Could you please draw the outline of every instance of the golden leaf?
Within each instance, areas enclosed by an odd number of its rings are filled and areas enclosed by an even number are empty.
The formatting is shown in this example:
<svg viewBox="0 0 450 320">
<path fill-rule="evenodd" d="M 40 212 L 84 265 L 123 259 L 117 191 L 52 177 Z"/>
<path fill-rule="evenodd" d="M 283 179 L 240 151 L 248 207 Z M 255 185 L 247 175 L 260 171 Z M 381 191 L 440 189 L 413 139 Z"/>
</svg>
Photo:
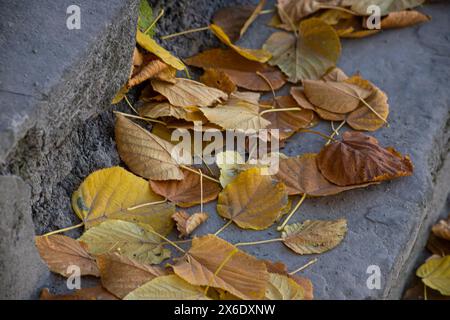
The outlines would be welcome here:
<svg viewBox="0 0 450 320">
<path fill-rule="evenodd" d="M 87 252 L 84 244 L 66 236 L 60 235 L 51 235 L 49 236 L 39 236 L 35 237 L 35 243 L 41 257 L 45 262 L 51 271 L 59 274 L 65 277 L 72 275 L 72 271 L 68 273 L 68 266 L 75 265 L 80 268 L 81 275 L 86 275 L 99 276 L 99 272 L 94 258 Z"/>
<path fill-rule="evenodd" d="M 167 275 L 165 276 L 157 277 L 131 292 L 123 300 L 210 300 L 205 295 L 202 288 L 190 284 L 176 275 Z"/>
<path fill-rule="evenodd" d="M 236 91 L 236 85 L 231 79 L 228 74 L 221 70 L 208 68 L 200 78 L 200 81 L 207 86 L 216 88 L 220 90 L 229 94 Z"/>
<path fill-rule="evenodd" d="M 278 218 L 283 208 L 287 205 L 288 199 L 286 189 L 283 183 L 277 182 L 270 176 L 261 174 L 261 169 L 257 168 L 252 168 L 241 173 L 231 182 L 225 188 L 219 195 L 217 207 L 218 214 L 223 217 L 231 220 L 237 224 L 240 228 L 260 230 L 270 227 Z"/>
<path fill-rule="evenodd" d="M 265 298 L 268 300 L 304 300 L 303 288 L 297 284 L 294 280 L 284 275 L 279 274 L 275 273 L 269 273 L 269 282 L 268 286 L 266 290 Z"/>
<path fill-rule="evenodd" d="M 253 49 L 243 48 L 233 44 L 229 38 L 221 28 L 215 24 L 211 24 L 210 29 L 221 42 L 228 46 L 246 59 L 263 63 L 268 61 L 272 57 L 271 53 L 263 49 Z"/>
<path fill-rule="evenodd" d="M 296 223 L 286 226 L 282 234 L 283 243 L 295 252 L 302 255 L 307 254 L 323 253 L 336 247 L 343 239 L 347 231 L 347 224 L 345 218 L 333 221 L 317 220 L 307 220 L 301 223 Z"/>
<path fill-rule="evenodd" d="M 296 83 L 301 80 L 310 79 L 320 79 L 330 68 L 334 67 L 340 55 L 341 47 L 339 38 L 335 30 L 324 22 L 316 18 L 312 18 L 302 21 L 300 24 L 298 36 L 290 33 L 282 32 L 274 32 L 265 43 L 263 48 L 271 52 L 273 57 L 268 63 L 272 65 L 276 65 L 287 75 L 290 82 Z"/>
<path fill-rule="evenodd" d="M 450 256 L 446 256 L 441 258 L 430 258 L 427 262 L 420 266 L 416 273 L 418 277 L 422 278 L 423 283 L 427 286 L 439 291 L 442 295 L 450 296 Z"/>
<path fill-rule="evenodd" d="M 237 297 L 243 299 L 260 299 L 264 297 L 266 287 L 268 280 L 268 273 L 264 262 L 260 261 L 244 252 L 239 250 L 231 244 L 213 235 L 207 235 L 199 238 L 194 238 L 192 242 L 192 246 L 185 256 L 174 265 L 172 267 L 177 275 L 193 285 L 202 286 L 208 286 L 225 290 Z"/>
<path fill-rule="evenodd" d="M 171 104 L 180 107 L 193 107 L 191 106 L 205 107 L 210 106 L 223 100 L 227 99 L 228 95 L 224 92 L 215 88 L 209 87 L 199 82 L 182 78 L 177 78 L 175 84 L 168 83 L 160 80 L 152 80 L 151 82 L 153 89 L 167 98 Z"/>
<path fill-rule="evenodd" d="M 177 159 L 173 158 L 172 151 L 174 146 L 170 143 L 154 135 L 138 125 L 121 115 L 117 115 L 115 130 L 115 138 L 119 154 L 121 158 L 130 169 L 130 170 L 139 175 L 146 178 L 156 180 L 179 180 L 183 179 L 183 174 L 178 166 Z"/>
<path fill-rule="evenodd" d="M 145 206 L 132 210 L 126 210 L 129 208 L 152 202 L 162 202 L 163 198 L 152 192 L 147 181 L 134 175 L 122 168 L 118 167 L 113 167 L 96 171 L 88 176 L 76 191 L 72 194 L 72 207 L 77 215 L 84 223 L 86 230 L 108 219 L 117 219 L 146 224 L 150 225 L 158 232 L 164 235 L 168 234 L 171 230 L 173 226 L 171 216 L 175 211 L 174 205 L 170 203 L 159 203 L 149 206 Z"/>
<path fill-rule="evenodd" d="M 190 215 L 185 211 L 182 210 L 175 213 L 172 217 L 176 221 L 177 228 L 180 233 L 180 237 L 185 237 L 189 235 L 200 225 L 208 219 L 208 214 L 204 212 L 198 212 Z"/>
<path fill-rule="evenodd" d="M 145 264 L 158 264 L 170 257 L 170 251 L 164 248 L 161 244 L 161 238 L 155 234 L 153 230 L 150 226 L 142 224 L 137 224 L 120 220 L 107 220 L 96 226 L 95 226 L 86 231 L 79 239 L 87 244 L 89 253 L 95 255 L 101 255 L 107 253 L 117 252 L 129 258 Z"/>
<path fill-rule="evenodd" d="M 98 269 L 99 267 L 103 287 L 118 297 L 122 298 L 135 289 L 157 277 L 167 274 L 161 267 L 146 265 L 116 253 L 107 253 L 97 257 Z"/>
</svg>

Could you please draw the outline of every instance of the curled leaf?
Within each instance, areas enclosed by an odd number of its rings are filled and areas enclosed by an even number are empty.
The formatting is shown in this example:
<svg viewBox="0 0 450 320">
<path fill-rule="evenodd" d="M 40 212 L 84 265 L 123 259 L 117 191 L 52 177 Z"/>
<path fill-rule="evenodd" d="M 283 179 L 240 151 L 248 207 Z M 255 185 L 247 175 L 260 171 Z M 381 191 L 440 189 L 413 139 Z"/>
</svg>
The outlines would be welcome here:
<svg viewBox="0 0 450 320">
<path fill-rule="evenodd" d="M 185 237 L 189 235 L 200 225 L 208 219 L 208 214 L 204 212 L 200 212 L 190 215 L 185 211 L 178 211 L 171 217 L 176 221 L 177 228 L 180 233 L 180 237 Z"/>
<path fill-rule="evenodd" d="M 430 17 L 418 11 L 412 10 L 404 10 L 406 11 L 390 12 L 386 17 L 381 20 L 381 29 L 400 28 L 406 27 L 421 23 L 430 21 L 431 19 Z"/>
</svg>

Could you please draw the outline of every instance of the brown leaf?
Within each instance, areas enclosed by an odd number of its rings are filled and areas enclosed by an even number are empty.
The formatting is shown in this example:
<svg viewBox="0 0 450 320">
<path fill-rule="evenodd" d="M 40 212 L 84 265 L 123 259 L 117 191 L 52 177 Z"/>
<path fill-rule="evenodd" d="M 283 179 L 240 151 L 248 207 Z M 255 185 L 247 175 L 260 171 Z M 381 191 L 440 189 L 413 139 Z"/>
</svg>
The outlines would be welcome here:
<svg viewBox="0 0 450 320">
<path fill-rule="evenodd" d="M 347 186 L 345 187 L 335 185 L 331 183 L 323 177 L 317 167 L 316 158 L 317 160 L 317 154 L 305 154 L 298 157 L 293 157 L 285 159 L 280 159 L 279 170 L 275 177 L 286 185 L 286 189 L 289 195 L 307 194 L 309 196 L 327 196 L 336 194 L 344 191 L 368 186 L 368 184 Z"/>
<path fill-rule="evenodd" d="M 41 257 L 45 262 L 51 271 L 66 277 L 70 276 L 72 273 L 67 270 L 69 266 L 74 265 L 79 266 L 82 275 L 88 275 L 99 276 L 99 272 L 95 260 L 87 251 L 87 246 L 84 244 L 74 239 L 61 235 L 52 235 L 48 236 L 39 236 L 35 237 L 36 245 Z"/>
<path fill-rule="evenodd" d="M 322 253 L 330 250 L 338 245 L 343 239 L 347 231 L 347 224 L 345 218 L 333 221 L 319 220 L 307 220 L 301 223 L 296 223 L 286 226 L 282 234 L 283 243 L 288 247 L 298 254 L 307 254 Z"/>
<path fill-rule="evenodd" d="M 121 299 L 130 292 L 156 277 L 168 274 L 165 270 L 159 267 L 146 265 L 116 253 L 110 253 L 97 256 L 97 261 L 103 287 Z"/>
<path fill-rule="evenodd" d="M 140 66 L 140 67 L 132 77 L 128 80 L 127 85 L 130 88 L 139 84 L 149 79 L 153 78 L 158 74 L 168 67 L 165 63 L 158 59 L 155 59 L 150 61 L 145 65 Z"/>
<path fill-rule="evenodd" d="M 264 296 L 269 276 L 264 262 L 260 261 L 244 252 L 239 250 L 231 244 L 213 235 L 208 235 L 198 238 L 194 238 L 192 242 L 192 246 L 185 256 L 174 265 L 172 266 L 176 275 L 177 275 L 193 285 L 208 286 L 225 290 L 242 299 L 260 299 Z"/>
<path fill-rule="evenodd" d="M 442 256 L 450 255 L 450 241 L 442 239 L 431 233 L 428 240 L 427 245 L 427 249 L 432 252 L 432 253 L 437 255 Z"/>
<path fill-rule="evenodd" d="M 318 167 L 320 171 L 329 181 L 340 186 L 345 186 L 384 181 L 403 176 L 408 176 L 412 175 L 413 169 L 413 164 L 408 156 L 403 156 L 392 148 L 383 148 L 379 146 L 378 141 L 374 138 L 358 132 L 345 132 L 342 136 L 342 141 L 336 141 L 324 147 L 318 156 L 317 161 Z"/>
<path fill-rule="evenodd" d="M 50 293 L 49 289 L 45 288 L 41 290 L 40 300 L 119 300 L 115 296 L 111 294 L 100 286 L 96 287 L 79 289 L 72 293 L 59 295 Z"/>
<path fill-rule="evenodd" d="M 381 20 L 381 29 L 397 28 L 401 28 L 411 26 L 416 24 L 430 21 L 431 17 L 420 12 L 413 10 L 404 10 L 406 11 L 390 12 L 386 17 Z"/>
<path fill-rule="evenodd" d="M 245 23 L 255 10 L 256 6 L 248 5 L 239 5 L 237 6 L 225 7 L 215 12 L 212 19 L 213 23 L 221 27 L 228 36 L 232 42 L 233 42 L 239 39 L 241 30 Z"/>
<path fill-rule="evenodd" d="M 438 291 L 428 287 L 424 288 L 424 285 L 422 281 L 418 281 L 416 285 L 408 289 L 405 293 L 403 297 L 404 300 L 425 300 L 424 294 L 426 291 L 426 300 L 450 300 L 450 296 L 445 296 L 443 295 Z"/>
<path fill-rule="evenodd" d="M 184 169 L 182 171 L 184 176 L 183 180 L 178 181 L 176 180 L 158 181 L 150 180 L 150 186 L 153 191 L 175 203 L 181 207 L 189 207 L 200 203 L 201 199 L 200 180 L 200 175 Z M 206 203 L 215 199 L 216 199 L 221 189 L 219 184 L 207 179 L 203 178 L 203 202 Z"/>
<path fill-rule="evenodd" d="M 208 214 L 204 212 L 200 212 L 189 215 L 186 211 L 182 210 L 175 213 L 172 217 L 176 221 L 177 228 L 180 233 L 180 237 L 185 237 L 192 233 L 197 227 L 208 219 Z"/>
<path fill-rule="evenodd" d="M 183 174 L 176 161 L 172 156 L 171 152 L 173 148 L 172 144 L 152 134 L 143 128 L 121 115 L 117 115 L 115 130 L 115 138 L 119 154 L 121 158 L 130 169 L 135 173 L 143 177 L 154 180 L 179 180 L 183 179 Z"/>
<path fill-rule="evenodd" d="M 246 59 L 231 49 L 221 49 L 217 48 L 205 51 L 187 59 L 186 62 L 189 65 L 206 69 L 212 68 L 226 73 L 237 86 L 250 90 L 259 91 L 270 91 L 271 89 L 265 80 L 257 74 L 257 72 L 261 73 L 266 79 L 268 79 L 275 90 L 281 88 L 286 82 L 285 78 L 281 72 L 276 68 L 255 61 L 251 61 Z"/>
<path fill-rule="evenodd" d="M 446 220 L 441 220 L 436 224 L 432 227 L 432 232 L 438 237 L 450 241 L 450 219 Z"/>
<path fill-rule="evenodd" d="M 201 112 L 198 111 L 194 108 L 190 108 L 178 107 L 173 105 L 166 101 L 164 102 L 149 102 L 142 105 L 138 110 L 140 116 L 151 118 L 168 117 L 173 117 L 177 119 L 183 119 L 189 121 L 202 121 L 204 118 Z"/>
<path fill-rule="evenodd" d="M 214 69 L 208 68 L 200 78 L 201 82 L 208 86 L 216 88 L 220 90 L 229 94 L 236 91 L 236 85 L 231 79 L 228 74 L 223 71 L 219 69 Z"/>
</svg>

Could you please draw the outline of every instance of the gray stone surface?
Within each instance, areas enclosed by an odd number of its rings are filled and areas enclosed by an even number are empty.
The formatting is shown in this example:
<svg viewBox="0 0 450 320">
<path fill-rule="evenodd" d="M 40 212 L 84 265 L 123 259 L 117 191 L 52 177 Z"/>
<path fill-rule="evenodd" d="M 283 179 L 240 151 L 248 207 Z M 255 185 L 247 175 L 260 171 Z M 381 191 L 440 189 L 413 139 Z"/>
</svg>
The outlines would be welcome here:
<svg viewBox="0 0 450 320">
<path fill-rule="evenodd" d="M 0 176 L 0 284 L 0 299 L 25 299 L 34 298 L 36 293 L 36 289 L 41 283 L 48 271 L 46 266 L 42 263 L 38 254 L 34 247 L 34 226 L 31 218 L 30 187 L 20 178 L 16 176 Z"/>
</svg>

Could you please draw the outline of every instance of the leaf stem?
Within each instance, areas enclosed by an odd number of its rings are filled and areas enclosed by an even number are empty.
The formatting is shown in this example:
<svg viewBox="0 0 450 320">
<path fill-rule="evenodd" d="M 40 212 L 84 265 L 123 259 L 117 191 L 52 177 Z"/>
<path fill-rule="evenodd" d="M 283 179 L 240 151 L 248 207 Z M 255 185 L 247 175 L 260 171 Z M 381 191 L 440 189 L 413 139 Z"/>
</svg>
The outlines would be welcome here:
<svg viewBox="0 0 450 320">
<path fill-rule="evenodd" d="M 206 27 L 193 28 L 193 29 L 186 30 L 176 33 L 175 33 L 160 37 L 161 40 L 165 40 L 173 38 L 178 36 L 187 34 L 192 33 L 208 30 L 210 29 L 210 26 L 206 26 Z"/>
<path fill-rule="evenodd" d="M 201 175 L 201 176 L 209 180 L 220 184 L 220 181 L 214 178 L 204 174 Z M 194 173 L 199 174 L 199 172 L 187 166 L 181 165 L 180 166 L 180 167 L 186 170 L 190 171 Z"/>
<path fill-rule="evenodd" d="M 264 113 L 265 114 L 273 112 L 277 112 L 294 111 L 302 111 L 302 109 L 297 107 L 293 107 L 295 108 L 280 108 L 276 109 L 274 108 L 265 110 L 259 113 L 261 117 Z"/>
<path fill-rule="evenodd" d="M 237 248 L 233 248 L 233 249 L 225 258 L 218 267 L 211 278 L 210 278 L 209 282 L 204 291 L 204 295 L 206 296 L 214 278 L 215 277 L 216 277 L 230 259 L 239 251 Z"/>
<path fill-rule="evenodd" d="M 41 236 L 48 236 L 56 234 L 61 233 L 74 229 L 84 226 L 84 222 L 79 223 L 79 224 L 64 228 L 47 233 Z"/>
<path fill-rule="evenodd" d="M 345 125 L 346 121 L 347 120 L 343 120 L 340 125 L 336 128 L 335 129 L 332 121 L 332 126 L 333 132 L 330 136 L 332 139 L 335 135 L 339 135 L 339 130 Z M 325 145 L 329 145 L 330 144 L 332 140 L 330 138 L 326 143 Z"/>
<path fill-rule="evenodd" d="M 259 15 L 263 15 L 275 12 L 275 9 L 265 9 L 267 10 L 263 10 L 259 12 Z"/>
<path fill-rule="evenodd" d="M 236 247 L 241 246 L 248 246 L 262 244 L 277 242 L 283 241 L 283 239 L 281 238 L 277 238 L 273 239 L 269 239 L 257 241 L 251 242 L 242 242 L 234 244 Z"/>
<path fill-rule="evenodd" d="M 218 230 L 213 234 L 216 236 L 217 236 L 224 230 L 232 223 L 232 220 L 230 220 Z"/>
<path fill-rule="evenodd" d="M 315 258 L 313 259 L 304 265 L 295 270 L 291 272 L 289 272 L 289 275 L 294 275 L 299 272 L 305 269 L 311 265 L 317 262 L 318 260 L 319 259 Z"/>
<path fill-rule="evenodd" d="M 339 142 L 339 141 L 330 136 L 329 136 L 317 131 L 308 129 L 300 129 L 299 132 L 302 132 L 315 134 L 320 136 L 325 139 L 330 140 L 334 142 Z"/>
<path fill-rule="evenodd" d="M 138 205 L 131 207 L 129 207 L 125 210 L 129 211 L 132 211 L 140 208 L 153 205 L 160 204 L 167 202 L 167 199 L 162 200 L 153 202 L 150 202 Z"/>
<path fill-rule="evenodd" d="M 149 228 L 145 230 L 156 235 L 162 239 L 166 241 L 165 242 L 171 245 L 175 248 L 183 253 L 186 253 L 185 250 L 180 247 L 173 241 L 169 239 L 152 229 Z M 162 243 L 163 242 L 159 243 L 162 244 Z"/>
<path fill-rule="evenodd" d="M 199 171 L 200 177 L 200 212 L 203 212 L 203 174 L 201 170 L 202 169 L 197 170 Z"/>
<path fill-rule="evenodd" d="M 159 14 L 158 15 L 150 25 L 144 32 L 146 34 L 150 31 L 163 15 L 164 13 L 164 9 L 161 9 Z"/>
<path fill-rule="evenodd" d="M 127 117 L 142 120 L 146 121 L 151 122 L 159 123 L 163 125 L 168 125 L 165 122 L 154 119 L 149 118 L 145 117 L 137 116 L 121 112 L 117 111 L 112 111 L 116 114 L 119 114 L 124 116 Z"/>
<path fill-rule="evenodd" d="M 287 223 L 298 209 L 301 205 L 305 199 L 307 195 L 305 192 L 300 199 L 297 204 L 288 216 L 284 221 L 278 228 L 277 226 L 277 231 L 283 231 Z"/>
<path fill-rule="evenodd" d="M 130 102 L 126 94 L 125 93 L 124 98 L 130 108 L 138 115 L 140 114 L 138 112 Z"/>
<path fill-rule="evenodd" d="M 270 89 L 272 93 L 274 101 L 275 104 L 276 102 L 276 96 L 275 91 L 269 79 L 264 75 L 261 72 L 257 71 L 256 70 L 256 74 L 260 77 L 266 82 Z"/>
</svg>

